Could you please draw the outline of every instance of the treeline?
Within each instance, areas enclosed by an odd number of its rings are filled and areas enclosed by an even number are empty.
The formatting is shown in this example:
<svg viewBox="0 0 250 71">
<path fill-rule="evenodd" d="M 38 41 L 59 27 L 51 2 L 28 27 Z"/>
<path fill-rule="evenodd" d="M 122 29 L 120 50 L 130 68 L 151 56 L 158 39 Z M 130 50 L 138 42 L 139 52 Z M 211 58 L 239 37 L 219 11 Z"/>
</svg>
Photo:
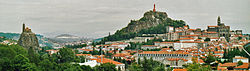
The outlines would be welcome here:
<svg viewBox="0 0 250 71">
<path fill-rule="evenodd" d="M 50 55 L 49 54 L 45 54 L 39 55 L 41 54 L 37 53 L 31 49 L 27 50 L 20 46 L 16 45 L 0 45 L 0 57 L 1 55 L 0 62 L 0 71 L 116 71 L 115 65 L 113 64 L 102 64 L 93 68 L 89 66 L 83 66 L 85 65 L 80 66 L 80 65 L 76 63 L 81 63 L 85 62 L 85 57 L 76 57 L 74 51 L 73 52 L 71 48 L 63 48 L 59 50 L 58 54 L 54 54 Z"/>
<path fill-rule="evenodd" d="M 128 70 L 131 71 L 165 71 L 165 67 L 164 64 L 160 63 L 162 62 L 155 61 L 151 58 L 149 59 L 148 60 L 145 56 L 143 60 L 138 59 L 138 63 L 134 63 L 130 65 L 129 64 Z"/>
<path fill-rule="evenodd" d="M 234 57 L 237 56 L 248 57 L 246 58 L 250 59 L 250 56 L 242 49 L 236 48 L 232 48 L 234 49 L 225 49 L 224 52 L 223 58 L 227 59 L 229 60 L 225 62 L 232 62 Z M 248 52 L 250 52 L 250 46 L 246 47 L 243 48 Z"/>
</svg>

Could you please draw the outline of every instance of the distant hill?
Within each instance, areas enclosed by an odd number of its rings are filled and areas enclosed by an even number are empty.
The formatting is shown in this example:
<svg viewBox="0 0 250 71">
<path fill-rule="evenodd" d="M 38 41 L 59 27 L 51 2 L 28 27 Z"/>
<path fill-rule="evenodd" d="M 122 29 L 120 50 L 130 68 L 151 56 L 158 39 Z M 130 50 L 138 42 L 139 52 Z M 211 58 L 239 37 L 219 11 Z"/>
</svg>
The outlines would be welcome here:
<svg viewBox="0 0 250 71">
<path fill-rule="evenodd" d="M 62 34 L 55 37 L 58 38 L 81 38 L 73 35 L 67 34 L 66 34 Z"/>
<path fill-rule="evenodd" d="M 120 30 L 118 30 L 114 33 L 116 34 L 110 35 L 108 36 L 103 38 L 102 42 L 109 41 L 115 41 L 124 40 L 136 37 L 137 36 L 141 36 L 143 34 L 161 34 L 166 33 L 166 26 L 181 27 L 185 26 L 187 24 L 182 20 L 174 20 L 168 17 L 167 13 L 166 12 L 162 12 L 156 11 L 157 12 L 149 11 L 147 12 L 145 12 L 143 17 L 138 20 L 131 20 L 129 24 L 125 27 Z"/>
<path fill-rule="evenodd" d="M 68 34 L 62 34 L 58 35 L 54 37 L 48 38 L 52 41 L 58 43 L 68 43 L 80 41 L 87 41 L 92 40 L 94 39 L 85 38 L 72 35 Z"/>
</svg>

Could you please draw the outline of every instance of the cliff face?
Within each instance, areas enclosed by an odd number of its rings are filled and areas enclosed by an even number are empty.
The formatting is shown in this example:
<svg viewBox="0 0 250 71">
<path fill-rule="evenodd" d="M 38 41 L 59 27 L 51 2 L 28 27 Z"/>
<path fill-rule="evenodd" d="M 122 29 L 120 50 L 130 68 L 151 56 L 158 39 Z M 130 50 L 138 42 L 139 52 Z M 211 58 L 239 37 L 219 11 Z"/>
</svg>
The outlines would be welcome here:
<svg viewBox="0 0 250 71">
<path fill-rule="evenodd" d="M 138 32 L 143 29 L 148 29 L 148 28 L 156 26 L 160 24 L 163 24 L 164 21 L 167 20 L 168 16 L 166 13 L 167 12 L 157 12 L 149 11 L 145 13 L 144 14 L 144 15 L 141 19 L 137 20 L 131 20 L 131 22 L 124 28 L 120 30 L 123 32 Z"/>
<path fill-rule="evenodd" d="M 37 50 L 39 46 L 38 40 L 35 34 L 36 33 L 30 32 L 32 31 L 28 28 L 27 28 L 23 29 L 22 35 L 21 33 L 19 40 L 18 41 L 18 43 L 19 45 L 24 47 L 24 48 L 28 49 L 33 48 L 31 49 Z"/>
</svg>

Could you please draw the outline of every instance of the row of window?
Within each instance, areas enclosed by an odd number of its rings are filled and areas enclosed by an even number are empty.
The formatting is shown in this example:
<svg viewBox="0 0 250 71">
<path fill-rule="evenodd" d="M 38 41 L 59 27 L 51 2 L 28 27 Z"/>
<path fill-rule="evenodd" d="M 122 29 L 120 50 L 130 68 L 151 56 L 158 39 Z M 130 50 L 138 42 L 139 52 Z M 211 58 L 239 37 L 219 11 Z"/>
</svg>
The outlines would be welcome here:
<svg viewBox="0 0 250 71">
<path fill-rule="evenodd" d="M 140 54 L 137 56 L 188 56 L 188 54 Z"/>
</svg>

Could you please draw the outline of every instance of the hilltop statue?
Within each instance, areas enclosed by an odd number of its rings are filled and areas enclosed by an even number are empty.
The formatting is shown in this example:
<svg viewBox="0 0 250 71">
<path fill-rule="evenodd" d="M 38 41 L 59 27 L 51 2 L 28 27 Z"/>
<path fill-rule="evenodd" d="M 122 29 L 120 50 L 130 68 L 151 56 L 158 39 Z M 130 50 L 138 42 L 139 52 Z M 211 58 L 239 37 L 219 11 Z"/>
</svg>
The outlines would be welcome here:
<svg viewBox="0 0 250 71">
<path fill-rule="evenodd" d="M 18 41 L 18 44 L 23 47 L 27 49 L 31 49 L 30 48 L 34 50 L 38 50 L 39 46 L 38 40 L 35 34 L 35 33 L 32 32 L 30 28 L 26 27 L 25 28 L 25 24 L 23 24 L 22 32 Z"/>
<path fill-rule="evenodd" d="M 155 7 L 155 3 L 154 5 L 153 12 L 157 11 L 156 10 Z"/>
</svg>

